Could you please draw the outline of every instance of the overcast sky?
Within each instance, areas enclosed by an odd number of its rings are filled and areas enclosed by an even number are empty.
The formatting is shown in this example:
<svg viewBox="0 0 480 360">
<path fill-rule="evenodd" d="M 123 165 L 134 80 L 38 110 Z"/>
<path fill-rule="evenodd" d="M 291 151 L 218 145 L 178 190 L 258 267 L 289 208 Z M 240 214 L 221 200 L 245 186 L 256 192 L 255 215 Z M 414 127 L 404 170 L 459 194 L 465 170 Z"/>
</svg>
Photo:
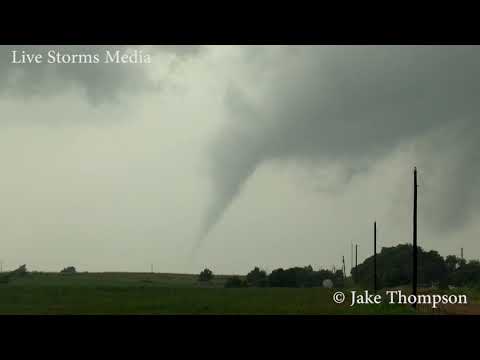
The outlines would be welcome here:
<svg viewBox="0 0 480 360">
<path fill-rule="evenodd" d="M 79 46 L 74 47 L 0 46 L 0 259 L 7 270 L 26 263 L 30 270 L 57 271 L 72 264 L 80 271 L 149 271 L 152 263 L 156 272 L 197 272 L 207 266 L 216 273 L 245 273 L 257 265 L 269 271 L 282 266 L 340 267 L 343 255 L 350 269 L 350 243 L 359 243 L 359 262 L 372 253 L 373 220 L 378 222 L 378 247 L 411 242 L 413 166 L 419 169 L 419 246 L 440 251 L 440 255 L 459 254 L 462 246 L 467 258 L 480 258 L 479 220 L 480 126 L 477 118 L 480 113 L 480 47 L 454 46 L 155 46 L 135 47 L 152 58 L 151 64 L 11 64 L 11 50 L 44 53 L 51 49 L 66 53 L 94 53 L 117 47 Z"/>
</svg>

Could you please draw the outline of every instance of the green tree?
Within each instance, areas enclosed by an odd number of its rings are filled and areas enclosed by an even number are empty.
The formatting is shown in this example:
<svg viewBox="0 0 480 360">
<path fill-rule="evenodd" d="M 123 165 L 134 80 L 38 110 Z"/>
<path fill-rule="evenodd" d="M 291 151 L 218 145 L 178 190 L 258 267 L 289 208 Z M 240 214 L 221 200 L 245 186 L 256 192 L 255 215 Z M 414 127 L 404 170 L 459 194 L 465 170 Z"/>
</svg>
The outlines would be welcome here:
<svg viewBox="0 0 480 360">
<path fill-rule="evenodd" d="M 412 281 L 412 269 L 413 265 L 412 261 L 413 247 L 409 244 L 402 244 L 392 247 L 384 247 L 377 255 L 377 284 L 378 288 L 409 285 Z M 443 258 L 435 251 L 425 251 L 420 247 L 418 247 L 418 282 L 419 286 L 429 286 L 435 283 L 444 283 L 448 275 L 448 268 Z M 362 264 L 359 264 L 357 269 L 354 273 L 355 280 L 361 285 L 368 288 L 373 288 L 373 256 L 369 256 Z"/>
<path fill-rule="evenodd" d="M 454 255 L 448 255 L 445 259 L 445 264 L 449 273 L 453 273 L 456 270 L 460 263 L 460 258 L 459 258 Z"/>
<path fill-rule="evenodd" d="M 198 280 L 203 282 L 207 282 L 213 279 L 213 273 L 210 269 L 206 268 L 199 274 L 199 276 Z"/>
<path fill-rule="evenodd" d="M 456 286 L 461 286 L 476 287 L 480 286 L 480 262 L 476 260 L 472 260 L 468 262 L 468 263 L 464 261 L 455 271 L 450 274 L 449 279 L 450 283 Z"/>
<path fill-rule="evenodd" d="M 268 285 L 274 287 L 305 287 L 322 286 L 323 279 L 331 279 L 337 285 L 342 285 L 343 281 L 343 273 L 340 269 L 335 275 L 332 271 L 326 270 L 313 271 L 313 269 L 310 265 L 306 267 L 295 267 L 284 270 L 282 268 L 274 270 L 268 277 Z M 340 280 L 336 278 L 340 276 Z"/>
<path fill-rule="evenodd" d="M 254 269 L 247 274 L 246 279 L 247 282 L 250 286 L 263 287 L 267 286 L 268 282 L 267 274 L 264 270 L 260 270 L 257 266 Z"/>
</svg>

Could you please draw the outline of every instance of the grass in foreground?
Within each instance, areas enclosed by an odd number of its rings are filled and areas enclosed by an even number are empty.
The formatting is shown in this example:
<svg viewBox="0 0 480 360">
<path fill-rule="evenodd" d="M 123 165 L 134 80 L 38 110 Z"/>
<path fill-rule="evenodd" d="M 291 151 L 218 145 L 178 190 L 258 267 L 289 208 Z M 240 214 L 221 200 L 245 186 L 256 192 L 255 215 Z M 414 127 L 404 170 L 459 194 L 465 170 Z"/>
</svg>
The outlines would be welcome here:
<svg viewBox="0 0 480 360">
<path fill-rule="evenodd" d="M 71 275 L 49 274 L 33 274 L 6 284 L 0 285 L 0 314 L 221 314 L 237 314 L 286 315 L 291 314 L 310 315 L 333 314 L 414 314 L 413 310 L 408 306 L 396 305 L 365 305 L 354 307 L 335 304 L 332 299 L 334 291 L 321 288 L 253 288 L 231 289 L 223 288 L 225 277 L 219 277 L 211 284 L 200 284 L 193 275 L 160 274 L 83 274 Z"/>
<path fill-rule="evenodd" d="M 331 291 L 318 288 L 301 289 L 285 288 L 258 288 L 236 289 L 208 288 L 173 288 L 151 287 L 120 287 L 104 286 L 100 287 L 46 286 L 27 287 L 23 286 L 3 286 L 0 290 L 0 314 L 373 314 L 382 313 L 397 314 L 412 313 L 407 307 L 382 305 L 350 307 L 333 303 Z"/>
</svg>

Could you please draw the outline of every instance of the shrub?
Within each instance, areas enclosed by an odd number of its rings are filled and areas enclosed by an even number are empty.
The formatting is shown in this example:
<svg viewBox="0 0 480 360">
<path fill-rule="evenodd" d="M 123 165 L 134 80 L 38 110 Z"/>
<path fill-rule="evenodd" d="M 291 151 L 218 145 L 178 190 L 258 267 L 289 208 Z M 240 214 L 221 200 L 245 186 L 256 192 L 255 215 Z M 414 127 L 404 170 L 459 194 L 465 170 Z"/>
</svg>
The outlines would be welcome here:
<svg viewBox="0 0 480 360">
<path fill-rule="evenodd" d="M 67 267 L 62 270 L 61 271 L 62 274 L 73 274 L 77 273 L 76 268 L 72 266 L 68 266 L 70 267 Z"/>
<path fill-rule="evenodd" d="M 21 266 L 17 269 L 14 271 L 15 276 L 16 275 L 23 276 L 27 274 L 27 270 L 26 265 L 23 265 Z"/>
<path fill-rule="evenodd" d="M 229 277 L 225 283 L 225 288 L 241 288 L 246 287 L 248 286 L 246 281 L 243 281 L 240 277 L 236 276 L 232 276 L 234 277 Z"/>
</svg>

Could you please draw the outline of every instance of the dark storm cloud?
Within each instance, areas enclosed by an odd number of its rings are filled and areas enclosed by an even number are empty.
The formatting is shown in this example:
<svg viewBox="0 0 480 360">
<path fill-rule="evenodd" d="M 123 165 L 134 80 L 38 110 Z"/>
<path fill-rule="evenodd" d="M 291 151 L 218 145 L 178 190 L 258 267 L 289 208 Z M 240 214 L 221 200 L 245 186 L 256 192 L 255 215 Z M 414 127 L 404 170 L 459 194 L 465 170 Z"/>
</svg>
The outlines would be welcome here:
<svg viewBox="0 0 480 360">
<path fill-rule="evenodd" d="M 459 226 L 466 219 L 479 178 L 478 155 L 480 151 L 478 116 L 480 112 L 480 48 L 455 46 L 316 46 L 289 48 L 275 52 L 275 62 L 265 54 L 265 50 L 249 49 L 247 59 L 253 63 L 247 70 L 257 71 L 258 86 L 268 83 L 262 100 L 250 101 L 248 87 L 228 93 L 226 99 L 230 113 L 227 125 L 219 135 L 212 148 L 212 179 L 216 194 L 205 222 L 205 234 L 212 228 L 258 166 L 267 161 L 275 159 L 307 159 L 313 161 L 322 160 L 340 162 L 353 173 L 394 150 L 397 145 L 407 141 L 429 142 L 434 140 L 427 135 L 437 129 L 448 129 L 429 146 L 424 146 L 417 158 L 427 166 L 439 153 L 452 160 L 453 164 L 439 160 L 435 165 L 443 167 L 445 177 L 439 181 L 442 196 L 433 195 L 429 207 L 440 212 L 444 227 Z M 461 124 L 464 131 L 454 132 L 457 124 Z M 259 61 L 262 56 L 270 61 Z M 453 165 L 454 173 L 447 171 Z"/>
<path fill-rule="evenodd" d="M 89 102 L 98 103 L 113 100 L 121 93 L 137 93 L 143 91 L 157 90 L 162 85 L 149 78 L 146 67 L 138 64 L 107 64 L 103 63 L 95 64 L 49 64 L 45 61 L 41 64 L 24 64 L 20 65 L 11 63 L 12 56 L 11 51 L 16 49 L 19 53 L 23 50 L 29 53 L 42 53 L 45 57 L 49 50 L 55 50 L 65 54 L 86 54 L 103 53 L 107 50 L 124 50 L 127 46 L 0 46 L 0 94 L 28 97 L 37 96 L 47 96 L 60 93 L 71 87 L 76 87 L 84 90 Z M 132 47 L 152 55 L 156 53 L 175 54 L 182 58 L 198 54 L 201 50 L 200 46 L 193 45 L 163 46 L 146 47 Z"/>
<path fill-rule="evenodd" d="M 480 147 L 478 143 L 480 131 L 475 119 L 475 114 L 471 114 L 471 122 L 460 119 L 426 137 L 418 139 L 415 153 L 418 166 L 426 176 L 420 177 L 420 192 L 422 203 L 420 211 L 432 228 L 444 232 L 455 231 L 479 215 L 480 193 L 478 186 L 480 178 Z"/>
</svg>

